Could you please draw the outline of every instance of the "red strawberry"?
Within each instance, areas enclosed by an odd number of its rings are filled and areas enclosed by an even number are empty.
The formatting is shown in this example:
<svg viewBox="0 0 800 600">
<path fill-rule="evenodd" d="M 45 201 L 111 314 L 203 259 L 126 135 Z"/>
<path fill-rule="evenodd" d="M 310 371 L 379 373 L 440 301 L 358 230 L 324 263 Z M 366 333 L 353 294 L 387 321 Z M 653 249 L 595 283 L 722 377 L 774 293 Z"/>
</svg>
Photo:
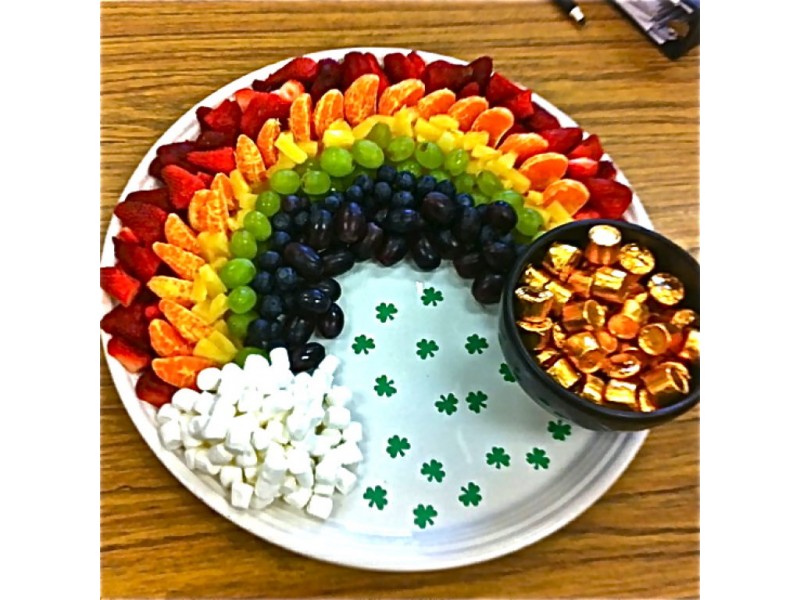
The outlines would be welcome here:
<svg viewBox="0 0 800 600">
<path fill-rule="evenodd" d="M 157 241 L 162 241 L 164 237 L 163 227 L 167 217 L 167 212 L 153 205 L 140 202 L 122 202 L 115 208 L 114 213 L 120 220 L 124 226 L 129 227 L 144 244 L 149 245 Z"/>
<path fill-rule="evenodd" d="M 407 55 L 408 59 L 411 61 L 412 65 L 415 70 L 413 78 L 421 78 L 422 75 L 426 67 L 425 61 L 414 51 L 413 51 Z"/>
<path fill-rule="evenodd" d="M 122 227 L 119 232 L 115 239 L 119 239 L 120 240 L 138 245 L 140 241 L 133 232 L 132 230 L 126 227 Z"/>
<path fill-rule="evenodd" d="M 598 163 L 597 177 L 604 179 L 615 179 L 617 174 L 617 170 L 611 161 L 603 160 Z"/>
<path fill-rule="evenodd" d="M 112 267 L 102 267 L 100 270 L 100 287 L 124 306 L 130 306 L 137 294 L 141 286 L 140 282 L 126 273 L 122 268 L 116 266 Z"/>
<path fill-rule="evenodd" d="M 576 158 L 568 160 L 568 167 L 566 175 L 568 178 L 579 179 L 590 177 L 594 177 L 597 173 L 598 169 L 598 164 L 596 160 L 589 158 Z"/>
<path fill-rule="evenodd" d="M 102 330 L 113 336 L 119 336 L 132 345 L 143 350 L 149 349 L 149 341 L 148 322 L 145 317 L 144 312 L 145 305 L 141 302 L 137 301 L 126 307 L 121 304 L 116 306 L 102 318 L 100 325 Z"/>
<path fill-rule="evenodd" d="M 264 80 L 257 80 L 253 82 L 253 89 L 257 91 L 270 91 L 278 87 L 287 81 L 294 79 L 306 84 L 312 83 L 316 77 L 318 72 L 318 65 L 316 61 L 310 58 L 304 57 L 297 57 L 282 67 Z"/>
<path fill-rule="evenodd" d="M 228 174 L 236 168 L 234 149 L 229 147 L 203 151 L 195 151 L 188 154 L 187 157 L 190 162 L 203 169 L 212 173 L 222 172 Z"/>
<path fill-rule="evenodd" d="M 142 282 L 146 282 L 156 274 L 161 263 L 160 259 L 152 250 L 149 246 L 142 246 L 137 243 L 126 240 L 116 236 L 113 240 L 115 256 L 119 264 L 128 272 L 134 275 Z"/>
<path fill-rule="evenodd" d="M 472 75 L 472 69 L 467 65 L 456 65 L 443 60 L 437 60 L 427 65 L 421 78 L 425 85 L 425 90 L 427 94 L 440 89 L 447 88 L 457 93 L 459 91 L 470 82 Z"/>
<path fill-rule="evenodd" d="M 171 401 L 173 394 L 179 389 L 163 381 L 153 372 L 150 367 L 142 373 L 136 384 L 135 389 L 138 398 L 149 403 L 155 407 L 159 407 Z"/>
<path fill-rule="evenodd" d="M 253 140 L 256 140 L 263 124 L 267 119 L 272 118 L 287 119 L 289 115 L 291 103 L 277 94 L 271 93 L 257 93 L 251 100 L 241 119 L 241 132 Z"/>
<path fill-rule="evenodd" d="M 392 84 L 397 83 L 406 79 L 412 79 L 416 78 L 416 70 L 410 58 L 400 53 L 389 53 L 384 58 L 384 69 L 389 80 Z"/>
<path fill-rule="evenodd" d="M 493 68 L 493 62 L 491 57 L 487 56 L 482 56 L 469 63 L 472 73 L 472 81 L 478 84 L 481 95 L 485 90 L 489 83 Z"/>
<path fill-rule="evenodd" d="M 148 170 L 149 175 L 161 180 L 161 171 L 168 165 L 177 165 L 192 173 L 198 172 L 198 169 L 186 160 L 186 155 L 191 151 L 195 149 L 195 143 L 191 141 L 186 141 L 163 145 L 156 150 L 157 157 L 151 163 Z"/>
<path fill-rule="evenodd" d="M 235 100 L 226 100 L 203 116 L 197 115 L 200 121 L 213 131 L 238 133 L 243 110 Z"/>
<path fill-rule="evenodd" d="M 161 318 L 163 315 L 158 305 L 158 302 L 146 305 L 144 312 L 145 317 L 148 322 L 154 320 L 152 319 Z"/>
<path fill-rule="evenodd" d="M 343 70 L 343 66 L 340 62 L 333 59 L 324 59 L 318 62 L 318 74 L 309 91 L 309 92 L 315 103 L 327 91 L 338 88 L 342 79 Z"/>
<path fill-rule="evenodd" d="M 569 154 L 569 158 L 588 158 L 598 160 L 602 157 L 604 151 L 597 135 L 596 134 L 592 134 L 580 142 Z"/>
<path fill-rule="evenodd" d="M 148 352 L 146 352 L 127 343 L 124 339 L 117 337 L 113 337 L 109 340 L 107 349 L 109 354 L 120 362 L 127 371 L 131 373 L 137 373 L 146 367 L 152 359 L 152 355 Z"/>
<path fill-rule="evenodd" d="M 203 131 L 197 139 L 196 142 L 196 148 L 198 151 L 216 149 L 222 147 L 234 147 L 237 140 L 237 134 L 232 132 L 224 132 L 212 131 Z"/>
<path fill-rule="evenodd" d="M 503 76 L 498 73 L 494 73 L 491 77 L 487 86 L 485 96 L 489 102 L 490 106 L 494 106 L 519 94 L 525 90 L 513 83 Z"/>
<path fill-rule="evenodd" d="M 465 86 L 458 92 L 457 97 L 458 99 L 462 99 L 471 96 L 478 96 L 482 95 L 479 84 L 476 82 L 471 82 Z"/>
<path fill-rule="evenodd" d="M 557 118 L 539 105 L 534 103 L 534 115 L 528 119 L 526 123 L 529 128 L 534 132 L 540 132 L 544 130 L 555 129 L 559 128 L 560 124 Z"/>
<path fill-rule="evenodd" d="M 390 81 L 374 54 L 370 53 L 365 53 L 364 55 L 371 70 L 371 72 L 379 76 L 378 97 L 380 97 L 385 89 L 390 85 Z"/>
<path fill-rule="evenodd" d="M 253 89 L 249 88 L 245 88 L 235 92 L 234 95 L 236 101 L 239 105 L 243 113 L 249 104 L 253 97 L 256 93 Z"/>
<path fill-rule="evenodd" d="M 529 91 L 525 91 L 501 103 L 500 105 L 510 110 L 513 114 L 516 120 L 520 121 L 530 117 L 534 114 L 534 108 L 531 98 L 531 94 Z"/>
<path fill-rule="evenodd" d="M 207 187 L 201 178 L 175 165 L 168 165 L 162 171 L 162 178 L 165 182 L 169 191 L 170 204 L 176 209 L 182 210 L 187 208 L 195 192 L 199 190 Z"/>
<path fill-rule="evenodd" d="M 577 127 L 571 127 L 569 128 L 561 128 L 536 131 L 540 135 L 548 141 L 548 152 L 554 152 L 566 155 L 580 142 L 584 131 Z"/>
<path fill-rule="evenodd" d="M 161 171 L 166 165 L 162 159 L 158 156 L 152 160 L 148 168 L 148 173 L 150 176 L 160 180 L 161 176 Z"/>
<path fill-rule="evenodd" d="M 342 89 L 347 89 L 359 77 L 373 72 L 371 63 L 364 53 L 358 52 L 348 52 L 344 58 L 343 63 L 342 82 L 341 80 Z"/>
<path fill-rule="evenodd" d="M 601 218 L 601 214 L 598 211 L 584 208 L 573 215 L 573 219 L 577 220 L 596 219 Z"/>
<path fill-rule="evenodd" d="M 167 188 L 157 188 L 150 190 L 142 190 L 131 192 L 126 196 L 125 201 L 140 202 L 153 205 L 168 212 L 170 211 L 169 194 Z"/>
<path fill-rule="evenodd" d="M 590 193 L 590 198 L 586 205 L 586 209 L 593 209 L 599 212 L 602 217 L 612 219 L 620 219 L 632 200 L 632 191 L 626 186 L 618 182 L 611 180 L 596 178 L 587 178 L 582 181 Z"/>
<path fill-rule="evenodd" d="M 210 130 L 209 126 L 204 121 L 205 117 L 212 111 L 211 107 L 201 106 L 196 110 L 195 114 L 202 131 Z"/>
<path fill-rule="evenodd" d="M 209 189 L 213 181 L 214 177 L 211 175 L 202 171 L 198 171 L 197 175 L 198 179 L 203 183 L 204 189 Z"/>
</svg>

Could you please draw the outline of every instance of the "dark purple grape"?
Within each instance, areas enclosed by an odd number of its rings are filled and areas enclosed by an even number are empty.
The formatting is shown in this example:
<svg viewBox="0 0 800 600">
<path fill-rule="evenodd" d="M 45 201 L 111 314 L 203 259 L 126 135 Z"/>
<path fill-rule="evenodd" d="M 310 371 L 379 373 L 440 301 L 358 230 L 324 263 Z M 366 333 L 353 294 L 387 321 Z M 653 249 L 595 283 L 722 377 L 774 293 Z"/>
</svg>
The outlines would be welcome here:
<svg viewBox="0 0 800 600">
<path fill-rule="evenodd" d="M 320 344 L 315 342 L 311 342 L 295 349 L 290 352 L 290 356 L 291 368 L 293 372 L 297 373 L 310 370 L 316 368 L 325 357 L 325 348 Z"/>
<path fill-rule="evenodd" d="M 340 275 L 351 269 L 354 265 L 355 261 L 353 253 L 347 249 L 343 248 L 332 251 L 328 251 L 322 256 L 323 268 L 323 274 L 327 277 L 332 277 Z"/>
<path fill-rule="evenodd" d="M 492 227 L 488 224 L 482 226 L 478 238 L 478 240 L 481 245 L 483 245 L 497 241 L 499 241 L 502 235 Z"/>
<path fill-rule="evenodd" d="M 465 244 L 471 244 L 477 239 L 481 229 L 481 218 L 476 208 L 472 207 L 468 207 L 463 209 L 461 214 L 453 228 L 453 234 L 459 241 Z"/>
<path fill-rule="evenodd" d="M 350 244 L 358 242 L 364 235 L 366 228 L 366 219 L 361 206 L 354 202 L 347 202 L 339 209 L 334 218 L 334 228 L 337 237 L 342 243 Z"/>
<path fill-rule="evenodd" d="M 361 261 L 369 259 L 374 257 L 378 249 L 380 248 L 384 238 L 384 232 L 376 223 L 368 223 L 366 233 L 362 240 L 352 247 L 356 260 Z"/>
<path fill-rule="evenodd" d="M 386 220 L 385 227 L 389 232 L 399 234 L 406 234 L 418 231 L 422 225 L 422 219 L 419 212 L 412 209 L 391 209 Z"/>
<path fill-rule="evenodd" d="M 438 191 L 434 191 L 427 194 L 422 201 L 421 206 L 421 213 L 427 222 L 438 226 L 447 227 L 451 226 L 457 217 L 457 208 L 455 202 L 446 195 Z"/>
<path fill-rule="evenodd" d="M 328 339 L 332 339 L 338 336 L 342 331 L 344 324 L 344 314 L 341 308 L 338 304 L 333 303 L 325 314 L 317 319 L 317 330 L 321 336 Z"/>
<path fill-rule="evenodd" d="M 341 297 L 341 287 L 335 279 L 330 278 L 326 278 L 314 284 L 313 286 L 319 289 L 328 295 L 331 299 L 334 302 Z"/>
<path fill-rule="evenodd" d="M 486 204 L 481 204 L 475 207 L 481 217 L 482 221 L 482 223 L 485 223 L 485 219 L 486 213 L 488 209 L 488 205 Z"/>
<path fill-rule="evenodd" d="M 262 349 L 266 349 L 270 333 L 270 322 L 266 319 L 261 318 L 253 320 L 249 323 L 245 340 L 246 345 Z"/>
<path fill-rule="evenodd" d="M 382 245 L 379 249 L 375 257 L 383 266 L 391 266 L 402 260 L 408 251 L 408 243 L 405 237 L 394 235 L 389 235 L 384 241 Z"/>
<path fill-rule="evenodd" d="M 471 252 L 460 257 L 454 260 L 453 264 L 459 276 L 465 279 L 472 279 L 478 276 L 486 270 L 486 264 L 479 252 Z"/>
<path fill-rule="evenodd" d="M 506 273 L 513 264 L 516 259 L 516 253 L 513 246 L 509 244 L 501 242 L 491 242 L 483 246 L 483 256 L 486 263 L 492 270 L 501 273 Z"/>
<path fill-rule="evenodd" d="M 512 206 L 505 201 L 498 201 L 489 205 L 486 211 L 485 222 L 489 225 L 496 231 L 502 234 L 510 232 L 517 225 L 517 215 Z"/>
<path fill-rule="evenodd" d="M 491 304 L 499 302 L 501 296 L 504 283 L 504 277 L 498 273 L 487 272 L 478 276 L 473 282 L 471 289 L 473 297 L 479 302 L 483 304 Z"/>
<path fill-rule="evenodd" d="M 410 252 L 413 259 L 416 264 L 421 270 L 426 271 L 434 270 L 441 265 L 441 257 L 425 235 L 420 235 L 410 244 Z"/>
<path fill-rule="evenodd" d="M 518 257 L 528 250 L 530 246 L 530 244 L 522 243 L 515 243 L 514 245 L 516 256 Z"/>
<path fill-rule="evenodd" d="M 323 260 L 312 247 L 295 242 L 291 242 L 284 247 L 283 256 L 286 263 L 293 268 L 303 277 L 311 281 L 319 280 L 322 276 L 323 272 Z"/>
<path fill-rule="evenodd" d="M 317 288 L 311 288 L 300 291 L 296 296 L 296 308 L 299 313 L 308 316 L 325 314 L 331 305 L 331 298 L 324 292 Z"/>
<path fill-rule="evenodd" d="M 286 323 L 284 327 L 286 343 L 291 347 L 298 347 L 304 345 L 310 338 L 314 330 L 315 324 L 314 319 L 300 316 L 292 316 Z"/>
<path fill-rule="evenodd" d="M 327 249 L 330 245 L 333 239 L 334 230 L 333 223 L 333 216 L 328 210 L 322 209 L 310 211 L 308 230 L 308 245 L 318 251 Z"/>
<path fill-rule="evenodd" d="M 463 254 L 465 250 L 463 245 L 457 239 L 451 230 L 434 231 L 430 235 L 430 241 L 433 246 L 443 259 L 452 260 Z"/>
</svg>

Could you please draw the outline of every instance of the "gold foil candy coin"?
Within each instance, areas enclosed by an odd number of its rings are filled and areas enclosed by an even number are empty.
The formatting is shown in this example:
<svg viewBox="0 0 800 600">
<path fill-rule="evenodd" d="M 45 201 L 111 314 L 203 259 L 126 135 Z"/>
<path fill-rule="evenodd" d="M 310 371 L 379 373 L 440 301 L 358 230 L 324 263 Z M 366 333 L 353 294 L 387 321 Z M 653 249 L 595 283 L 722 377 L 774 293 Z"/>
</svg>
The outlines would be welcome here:
<svg viewBox="0 0 800 600">
<path fill-rule="evenodd" d="M 604 397 L 605 381 L 601 378 L 595 375 L 587 374 L 585 383 L 579 393 L 579 395 L 597 404 L 602 404 Z"/>
<path fill-rule="evenodd" d="M 552 365 L 561 355 L 555 350 L 551 348 L 546 348 L 535 355 L 536 359 L 540 366 L 546 368 Z"/>
<path fill-rule="evenodd" d="M 662 323 L 651 323 L 641 328 L 637 338 L 639 347 L 646 353 L 655 356 L 663 354 L 667 351 L 672 340 L 671 333 L 666 325 Z"/>
<path fill-rule="evenodd" d="M 543 260 L 543 265 L 546 270 L 563 281 L 566 281 L 572 272 L 580 263 L 582 256 L 580 249 L 569 244 L 558 242 L 554 242 L 547 251 Z"/>
<path fill-rule="evenodd" d="M 569 277 L 567 281 L 568 286 L 573 290 L 574 294 L 586 298 L 590 296 L 591 287 L 593 276 L 591 272 L 580 270 L 575 270 Z"/>
<path fill-rule="evenodd" d="M 685 334 L 683 346 L 678 355 L 681 358 L 694 362 L 700 361 L 700 334 L 699 330 L 693 329 L 688 329 Z"/>
<path fill-rule="evenodd" d="M 518 320 L 516 323 L 519 329 L 522 342 L 527 349 L 532 352 L 536 352 L 545 348 L 548 344 L 550 331 L 553 325 L 551 319 L 546 319 L 538 323 L 533 323 L 526 321 Z"/>
<path fill-rule="evenodd" d="M 637 405 L 637 384 L 634 382 L 616 379 L 610 379 L 605 387 L 604 394 L 605 401 L 616 404 L 621 404 L 634 409 Z"/>
<path fill-rule="evenodd" d="M 605 329 L 601 329 L 594 332 L 594 334 L 601 348 L 607 355 L 615 352 L 619 345 L 617 338 Z"/>
<path fill-rule="evenodd" d="M 555 314 L 560 315 L 564 305 L 569 302 L 573 295 L 573 291 L 556 280 L 552 280 L 545 285 L 545 289 L 551 292 L 554 296 L 554 301 L 552 309 Z"/>
<path fill-rule="evenodd" d="M 619 339 L 634 339 L 637 335 L 639 331 L 639 325 L 634 321 L 628 317 L 622 314 L 615 314 L 609 318 L 607 327 L 609 331 Z"/>
<path fill-rule="evenodd" d="M 602 366 L 604 372 L 614 379 L 627 379 L 634 376 L 640 372 L 642 365 L 641 361 L 632 353 L 619 353 L 606 358 Z"/>
<path fill-rule="evenodd" d="M 621 303 L 625 300 L 629 286 L 631 282 L 626 272 L 621 270 L 606 266 L 597 269 L 594 274 L 591 289 L 591 296 L 614 303 Z"/>
<path fill-rule="evenodd" d="M 657 302 L 667 306 L 673 306 L 679 303 L 684 297 L 685 292 L 682 282 L 676 277 L 668 273 L 657 273 L 652 276 L 648 282 L 647 286 L 650 294 Z"/>
<path fill-rule="evenodd" d="M 581 376 L 567 359 L 562 357 L 547 369 L 546 372 L 558 382 L 564 388 L 569 389 L 581 379 Z"/>
<path fill-rule="evenodd" d="M 578 370 L 584 373 L 592 373 L 600 369 L 605 356 L 596 339 L 590 332 L 582 332 L 571 336 L 567 339 L 563 349 Z"/>
<path fill-rule="evenodd" d="M 612 265 L 616 260 L 621 240 L 621 233 L 617 228 L 607 225 L 596 225 L 589 230 L 588 234 L 589 242 L 584 252 L 586 258 L 589 262 L 600 265 Z"/>
<path fill-rule="evenodd" d="M 671 316 L 670 323 L 680 328 L 691 326 L 697 327 L 699 324 L 699 316 L 693 309 L 681 309 L 674 312 Z"/>
<path fill-rule="evenodd" d="M 515 305 L 518 317 L 525 321 L 536 323 L 540 323 L 546 319 L 554 301 L 554 296 L 552 292 L 543 289 L 539 290 L 533 287 L 528 286 L 520 287 L 515 290 Z"/>
<path fill-rule="evenodd" d="M 689 392 L 688 382 L 679 370 L 668 364 L 666 365 L 662 364 L 642 374 L 641 379 L 647 389 L 653 397 L 659 406 L 663 406 L 679 399 Z"/>
<path fill-rule="evenodd" d="M 651 272 L 655 266 L 655 258 L 650 250 L 636 243 L 629 243 L 620 248 L 617 258 L 620 265 L 628 272 L 635 275 L 644 275 Z"/>
<path fill-rule="evenodd" d="M 658 407 L 655 402 L 655 400 L 644 386 L 637 391 L 638 408 L 640 412 L 647 413 L 655 411 Z"/>
<path fill-rule="evenodd" d="M 541 289 L 550 281 L 550 277 L 542 271 L 537 269 L 532 265 L 528 265 L 523 272 L 520 279 L 520 282 L 525 285 L 537 289 Z"/>
</svg>

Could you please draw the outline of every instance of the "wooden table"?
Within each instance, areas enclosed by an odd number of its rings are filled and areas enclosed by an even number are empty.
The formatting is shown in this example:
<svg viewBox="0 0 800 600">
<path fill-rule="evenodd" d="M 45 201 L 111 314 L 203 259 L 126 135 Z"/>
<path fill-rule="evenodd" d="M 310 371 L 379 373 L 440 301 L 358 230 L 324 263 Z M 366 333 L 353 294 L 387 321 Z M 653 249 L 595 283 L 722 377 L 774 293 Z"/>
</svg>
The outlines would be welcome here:
<svg viewBox="0 0 800 600">
<path fill-rule="evenodd" d="M 332 47 L 385 45 L 417 48 L 469 59 L 490 53 L 499 71 L 527 85 L 570 114 L 589 131 L 596 132 L 636 188 L 658 229 L 698 256 L 698 49 L 678 62 L 669 62 L 607 4 L 583 2 L 590 25 L 583 31 L 575 29 L 550 2 L 429 2 L 107 3 L 102 5 L 102 169 L 101 236 L 105 231 L 114 205 L 134 167 L 160 134 L 193 104 L 224 84 L 263 65 L 290 56 Z M 628 471 L 600 501 L 564 529 L 533 546 L 506 557 L 468 568 L 423 574 L 378 574 L 342 568 L 307 559 L 253 537 L 207 508 L 168 473 L 142 441 L 119 400 L 106 367 L 101 360 L 101 548 L 103 597 L 309 597 L 313 596 L 482 597 L 694 597 L 698 595 L 699 530 L 698 519 L 699 409 L 652 433 Z"/>
</svg>

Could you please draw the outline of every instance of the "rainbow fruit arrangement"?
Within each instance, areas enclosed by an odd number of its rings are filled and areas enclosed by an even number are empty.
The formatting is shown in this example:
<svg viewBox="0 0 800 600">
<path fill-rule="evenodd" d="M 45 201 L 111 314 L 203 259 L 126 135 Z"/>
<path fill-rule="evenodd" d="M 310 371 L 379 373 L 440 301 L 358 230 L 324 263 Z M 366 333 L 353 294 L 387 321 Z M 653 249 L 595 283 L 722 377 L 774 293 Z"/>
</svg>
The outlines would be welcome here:
<svg viewBox="0 0 800 600">
<path fill-rule="evenodd" d="M 449 258 L 464 279 L 473 279 L 472 294 L 481 303 L 498 302 L 505 277 L 520 250 L 542 231 L 575 219 L 602 217 L 620 219 L 632 200 L 631 189 L 618 182 L 596 135 L 587 135 L 578 127 L 561 127 L 557 119 L 532 101 L 531 93 L 492 71 L 492 59 L 484 56 L 465 66 L 438 61 L 427 64 L 415 53 L 386 55 L 383 66 L 369 53 L 350 52 L 340 61 L 296 58 L 264 80 L 258 80 L 218 106 L 198 108 L 199 138 L 160 146 L 148 172 L 164 186 L 130 193 L 113 211 L 123 226 L 113 241 L 117 265 L 101 268 L 100 286 L 120 303 L 101 320 L 101 328 L 111 336 L 107 350 L 131 373 L 141 373 L 135 389 L 139 398 L 160 407 L 180 388 L 195 387 L 197 374 L 207 367 L 218 366 L 281 346 L 288 348 L 295 373 L 315 368 L 325 355 L 324 347 L 309 340 L 315 329 L 321 337 L 334 338 L 343 330 L 344 314 L 336 302 L 342 290 L 333 278 L 349 270 L 355 262 L 372 258 L 387 267 L 409 255 L 421 270 L 432 270 Z"/>
</svg>

